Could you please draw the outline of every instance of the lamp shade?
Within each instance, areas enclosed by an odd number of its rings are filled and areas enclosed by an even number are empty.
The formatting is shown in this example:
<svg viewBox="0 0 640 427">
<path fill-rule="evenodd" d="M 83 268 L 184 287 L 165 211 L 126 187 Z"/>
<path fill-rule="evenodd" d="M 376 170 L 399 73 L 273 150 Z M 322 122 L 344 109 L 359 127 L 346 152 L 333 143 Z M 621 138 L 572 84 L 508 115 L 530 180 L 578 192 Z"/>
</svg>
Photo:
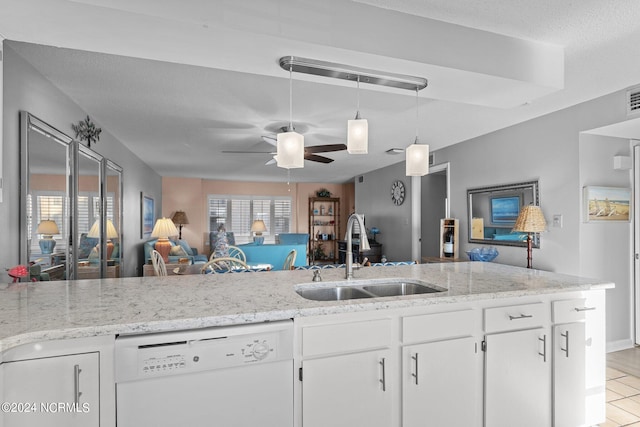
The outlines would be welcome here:
<svg viewBox="0 0 640 427">
<path fill-rule="evenodd" d="M 368 154 L 368 120 L 359 118 L 359 113 L 354 120 L 348 120 L 347 147 L 348 154 Z"/>
<path fill-rule="evenodd" d="M 429 173 L 429 144 L 422 144 L 414 143 L 405 149 L 406 157 L 406 176 L 423 176 Z"/>
<path fill-rule="evenodd" d="M 168 218 L 164 217 L 157 220 L 152 232 L 151 237 L 155 238 L 159 238 L 166 239 L 170 236 L 174 236 L 179 234 L 178 230 L 173 222 Z"/>
<path fill-rule="evenodd" d="M 263 220 L 254 220 L 251 226 L 251 231 L 257 233 L 255 234 L 260 234 L 263 232 L 267 231 L 266 225 L 265 224 Z"/>
<path fill-rule="evenodd" d="M 37 228 L 37 233 L 49 236 L 56 234 L 59 234 L 59 230 L 57 225 L 55 221 L 51 220 L 44 220 L 39 223 L 39 224 Z"/>
<path fill-rule="evenodd" d="M 277 134 L 277 150 L 276 159 L 278 167 L 289 169 L 294 168 L 300 168 L 304 167 L 304 136 L 294 131 L 289 131 Z"/>
<path fill-rule="evenodd" d="M 186 213 L 183 211 L 176 211 L 173 216 L 172 219 L 173 223 L 178 225 L 182 225 L 189 224 L 189 222 Z"/>
<path fill-rule="evenodd" d="M 546 230 L 546 222 L 540 206 L 528 205 L 521 210 L 517 218 L 513 231 L 534 233 L 541 232 Z"/>
<path fill-rule="evenodd" d="M 87 237 L 94 238 L 100 238 L 100 220 L 96 220 L 88 232 Z M 111 239 L 118 238 L 118 233 L 112 221 L 107 218 L 107 239 Z"/>
</svg>

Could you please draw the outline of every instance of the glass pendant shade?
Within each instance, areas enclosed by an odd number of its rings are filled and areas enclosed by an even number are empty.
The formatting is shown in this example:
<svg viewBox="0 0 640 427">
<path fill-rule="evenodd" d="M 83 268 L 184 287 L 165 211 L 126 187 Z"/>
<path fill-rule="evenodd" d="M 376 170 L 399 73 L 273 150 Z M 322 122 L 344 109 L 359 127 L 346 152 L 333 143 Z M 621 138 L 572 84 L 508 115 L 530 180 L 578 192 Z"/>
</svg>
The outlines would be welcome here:
<svg viewBox="0 0 640 427">
<path fill-rule="evenodd" d="M 354 120 L 348 120 L 348 127 L 347 150 L 349 154 L 368 154 L 368 121 L 365 119 L 361 119 L 359 114 L 359 112 Z"/>
<path fill-rule="evenodd" d="M 415 143 L 406 148 L 406 176 L 423 176 L 429 173 L 429 144 L 419 144 Z"/>
<path fill-rule="evenodd" d="M 277 150 L 276 159 L 278 167 L 289 169 L 296 168 L 304 168 L 304 136 L 294 131 L 289 131 L 287 132 L 279 133 L 277 136 Z"/>
</svg>

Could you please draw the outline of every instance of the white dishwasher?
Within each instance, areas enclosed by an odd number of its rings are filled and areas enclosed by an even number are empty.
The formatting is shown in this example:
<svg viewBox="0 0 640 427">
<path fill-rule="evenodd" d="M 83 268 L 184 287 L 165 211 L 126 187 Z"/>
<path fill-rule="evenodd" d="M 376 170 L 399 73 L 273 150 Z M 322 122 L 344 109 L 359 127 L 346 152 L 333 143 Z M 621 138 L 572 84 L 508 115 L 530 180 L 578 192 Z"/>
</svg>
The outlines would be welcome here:
<svg viewBox="0 0 640 427">
<path fill-rule="evenodd" d="M 165 333 L 123 336 L 117 337 L 115 349 L 115 363 L 117 403 L 117 427 L 166 426 L 196 427 L 201 426 L 275 426 L 280 427 L 293 426 L 293 321 L 274 322 Z"/>
</svg>

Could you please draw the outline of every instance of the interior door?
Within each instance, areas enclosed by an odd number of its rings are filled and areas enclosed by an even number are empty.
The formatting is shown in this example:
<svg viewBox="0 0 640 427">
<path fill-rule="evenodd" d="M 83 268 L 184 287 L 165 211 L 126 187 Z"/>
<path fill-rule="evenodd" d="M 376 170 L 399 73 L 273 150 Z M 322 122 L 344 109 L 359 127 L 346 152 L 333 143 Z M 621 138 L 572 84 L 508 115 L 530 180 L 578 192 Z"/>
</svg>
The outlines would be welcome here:
<svg viewBox="0 0 640 427">
<path fill-rule="evenodd" d="M 421 177 L 421 257 L 438 257 L 443 256 L 439 253 L 440 249 L 440 220 L 449 216 L 448 200 L 449 188 L 449 169 L 448 164 L 432 166 L 429 174 Z"/>
</svg>

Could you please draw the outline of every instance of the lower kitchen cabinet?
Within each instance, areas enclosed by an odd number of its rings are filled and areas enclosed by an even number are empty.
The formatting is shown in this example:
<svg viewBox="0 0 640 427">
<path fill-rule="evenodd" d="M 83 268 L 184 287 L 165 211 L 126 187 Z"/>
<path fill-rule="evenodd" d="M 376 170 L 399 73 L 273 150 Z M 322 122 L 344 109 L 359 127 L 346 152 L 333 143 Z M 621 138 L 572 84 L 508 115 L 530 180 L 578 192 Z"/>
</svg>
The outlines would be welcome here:
<svg viewBox="0 0 640 427">
<path fill-rule="evenodd" d="M 576 322 L 567 324 L 553 326 L 553 381 L 554 427 L 572 427 L 585 426 L 585 322 Z"/>
<path fill-rule="evenodd" d="M 0 367 L 3 381 L 2 400 L 16 406 L 3 408 L 1 425 L 5 427 L 40 426 L 88 427 L 100 425 L 100 405 L 99 352 L 42 358 L 3 363 Z"/>
<path fill-rule="evenodd" d="M 376 350 L 303 361 L 302 403 L 303 427 L 352 427 L 356 426 L 379 427 L 388 427 L 393 425 L 392 418 L 393 390 L 388 377 L 395 372 L 391 350 Z"/>
<path fill-rule="evenodd" d="M 479 392 L 479 386 L 482 377 L 476 340 L 472 337 L 466 337 L 403 347 L 403 364 L 402 387 L 402 427 L 438 426 L 459 427 L 482 426 L 482 421 L 479 409 L 482 398 Z"/>
<path fill-rule="evenodd" d="M 485 425 L 492 427 L 542 427 L 551 425 L 551 369 L 550 340 L 548 328 L 539 328 L 505 332 L 486 335 L 485 340 Z"/>
</svg>

